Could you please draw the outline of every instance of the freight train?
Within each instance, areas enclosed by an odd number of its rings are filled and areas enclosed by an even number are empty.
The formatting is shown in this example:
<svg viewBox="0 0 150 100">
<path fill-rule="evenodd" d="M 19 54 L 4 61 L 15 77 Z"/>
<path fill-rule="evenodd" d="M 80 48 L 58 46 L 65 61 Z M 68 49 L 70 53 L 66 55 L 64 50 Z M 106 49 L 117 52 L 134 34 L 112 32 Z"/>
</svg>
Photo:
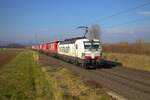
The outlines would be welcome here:
<svg viewBox="0 0 150 100">
<path fill-rule="evenodd" d="M 63 41 L 56 41 L 52 42 L 44 43 L 38 45 L 34 45 L 33 44 L 32 49 L 36 50 L 40 52 L 42 52 L 55 57 L 59 58 L 68 62 L 80 65 L 84 68 L 95 67 L 93 66 L 88 66 L 91 65 L 96 65 L 100 63 L 102 55 L 102 46 L 101 42 L 97 39 L 90 40 L 85 37 L 76 37 L 78 38 L 67 39 Z"/>
</svg>

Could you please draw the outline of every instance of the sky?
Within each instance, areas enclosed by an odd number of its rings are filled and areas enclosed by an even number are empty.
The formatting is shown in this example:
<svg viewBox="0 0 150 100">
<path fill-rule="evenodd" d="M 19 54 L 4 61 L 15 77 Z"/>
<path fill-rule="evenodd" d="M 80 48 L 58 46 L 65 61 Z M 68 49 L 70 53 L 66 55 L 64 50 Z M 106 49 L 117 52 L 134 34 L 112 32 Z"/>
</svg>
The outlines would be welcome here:
<svg viewBox="0 0 150 100">
<path fill-rule="evenodd" d="M 101 38 L 103 42 L 113 43 L 120 42 L 133 42 L 139 39 L 141 39 L 147 42 L 150 42 L 150 2 L 149 0 L 0 0 L 0 41 L 8 41 L 20 43 L 37 43 L 58 40 L 62 40 L 66 38 L 69 38 L 83 35 L 83 31 L 75 28 L 81 25 L 89 26 L 97 24 L 101 27 Z M 140 5 L 146 4 L 144 3 L 149 3 L 145 6 L 140 7 L 136 9 L 127 11 L 126 13 L 116 14 L 119 12 L 126 11 L 127 9 L 131 9 Z M 118 15 L 111 17 L 108 17 L 114 14 Z"/>
</svg>

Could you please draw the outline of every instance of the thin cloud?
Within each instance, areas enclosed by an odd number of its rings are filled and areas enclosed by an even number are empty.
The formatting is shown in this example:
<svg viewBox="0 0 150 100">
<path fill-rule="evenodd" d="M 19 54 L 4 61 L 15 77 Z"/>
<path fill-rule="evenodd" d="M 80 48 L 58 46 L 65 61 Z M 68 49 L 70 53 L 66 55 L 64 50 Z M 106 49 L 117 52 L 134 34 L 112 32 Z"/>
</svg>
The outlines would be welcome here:
<svg viewBox="0 0 150 100">
<path fill-rule="evenodd" d="M 105 29 L 105 33 L 106 32 L 110 34 L 121 34 L 119 35 L 124 34 L 128 34 L 128 35 L 140 33 L 150 33 L 150 26 L 139 26 L 135 27 L 128 27 L 124 28 L 126 27 L 122 28 L 113 28 Z"/>
<path fill-rule="evenodd" d="M 150 16 L 150 11 L 139 11 L 141 12 L 137 12 L 137 14 L 146 16 Z"/>
<path fill-rule="evenodd" d="M 104 31 L 108 32 L 106 33 L 115 34 L 121 34 L 119 35 L 124 34 L 134 34 L 136 32 L 134 30 L 127 28 L 111 28 Z"/>
</svg>

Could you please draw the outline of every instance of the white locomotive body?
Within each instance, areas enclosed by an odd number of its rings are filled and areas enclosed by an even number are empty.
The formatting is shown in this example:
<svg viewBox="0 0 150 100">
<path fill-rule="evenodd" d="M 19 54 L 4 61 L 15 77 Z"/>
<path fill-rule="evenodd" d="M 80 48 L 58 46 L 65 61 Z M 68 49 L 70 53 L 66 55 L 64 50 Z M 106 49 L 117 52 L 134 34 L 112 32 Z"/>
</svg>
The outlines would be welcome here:
<svg viewBox="0 0 150 100">
<path fill-rule="evenodd" d="M 64 41 L 59 42 L 58 47 L 58 53 L 59 57 L 60 57 L 65 60 L 69 62 L 76 63 L 76 64 L 80 64 L 84 67 L 86 67 L 87 64 L 98 64 L 100 61 L 101 60 L 102 48 L 101 42 L 97 39 L 92 39 L 94 40 L 90 41 L 86 38 L 84 37 L 80 37 L 78 38 L 68 39 Z"/>
</svg>

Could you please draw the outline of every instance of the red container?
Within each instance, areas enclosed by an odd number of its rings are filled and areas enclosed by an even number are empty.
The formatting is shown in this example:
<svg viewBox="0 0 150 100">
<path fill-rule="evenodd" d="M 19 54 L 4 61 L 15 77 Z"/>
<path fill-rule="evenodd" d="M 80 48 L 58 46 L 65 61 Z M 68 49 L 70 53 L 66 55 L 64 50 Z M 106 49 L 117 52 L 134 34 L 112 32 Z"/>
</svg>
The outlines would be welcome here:
<svg viewBox="0 0 150 100">
<path fill-rule="evenodd" d="M 35 49 L 35 45 L 32 45 L 31 49 L 32 48 L 34 51 Z"/>
<path fill-rule="evenodd" d="M 58 51 L 58 41 L 54 41 L 56 42 L 51 42 L 47 44 L 48 52 L 51 53 L 57 53 Z"/>
<path fill-rule="evenodd" d="M 51 43 L 47 42 L 49 43 L 44 43 L 43 46 L 43 51 L 44 53 L 48 53 L 49 49 L 49 46 L 47 46 Z"/>
<path fill-rule="evenodd" d="M 43 43 L 42 46 L 42 52 L 46 52 L 46 43 Z"/>
<path fill-rule="evenodd" d="M 37 45 L 37 49 L 39 52 L 40 48 L 40 45 Z"/>
<path fill-rule="evenodd" d="M 45 43 L 41 44 L 41 50 L 43 53 L 44 49 L 44 44 Z"/>
</svg>

